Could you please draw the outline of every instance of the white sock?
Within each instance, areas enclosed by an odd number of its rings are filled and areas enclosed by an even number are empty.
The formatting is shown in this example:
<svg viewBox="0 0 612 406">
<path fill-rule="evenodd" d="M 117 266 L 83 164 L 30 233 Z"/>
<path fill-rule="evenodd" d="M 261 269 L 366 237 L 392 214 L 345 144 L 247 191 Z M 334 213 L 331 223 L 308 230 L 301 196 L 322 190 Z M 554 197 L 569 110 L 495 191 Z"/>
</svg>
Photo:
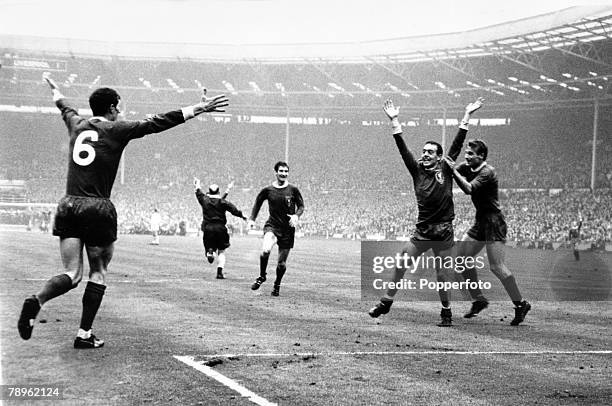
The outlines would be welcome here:
<svg viewBox="0 0 612 406">
<path fill-rule="evenodd" d="M 84 339 L 86 339 L 90 338 L 91 334 L 91 329 L 87 331 L 83 330 L 84 329 L 79 328 L 77 335 L 77 337 Z"/>
<path fill-rule="evenodd" d="M 217 266 L 221 268 L 223 268 L 225 267 L 226 257 L 224 252 L 222 252 L 218 254 L 218 262 Z"/>
</svg>

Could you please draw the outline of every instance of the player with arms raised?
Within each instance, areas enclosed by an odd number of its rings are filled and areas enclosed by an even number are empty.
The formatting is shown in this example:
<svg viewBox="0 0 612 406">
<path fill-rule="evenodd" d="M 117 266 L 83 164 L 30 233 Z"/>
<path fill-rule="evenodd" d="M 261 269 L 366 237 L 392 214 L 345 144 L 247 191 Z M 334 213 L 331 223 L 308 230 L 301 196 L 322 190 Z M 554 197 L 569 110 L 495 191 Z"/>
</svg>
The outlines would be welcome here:
<svg viewBox="0 0 612 406">
<path fill-rule="evenodd" d="M 294 247 L 295 229 L 298 224 L 299 218 L 304 213 L 304 204 L 302 196 L 298 188 L 287 181 L 289 170 L 287 162 L 280 161 L 275 164 L 274 169 L 276 176 L 276 181 L 261 190 L 256 199 L 249 221 L 250 228 L 254 226 L 255 220 L 264 201 L 268 200 L 269 216 L 263 228 L 264 233 L 262 247 L 262 252 L 260 256 L 260 275 L 252 285 L 251 290 L 257 290 L 266 279 L 266 271 L 270 254 L 274 244 L 278 244 L 278 260 L 276 270 L 276 277 L 271 295 L 279 297 L 280 283 L 286 271 L 286 263 L 290 250 Z"/>
<path fill-rule="evenodd" d="M 226 260 L 225 250 L 230 247 L 230 239 L 226 225 L 227 222 L 226 211 L 237 217 L 247 220 L 243 213 L 233 204 L 225 199 L 233 185 L 233 181 L 229 184 L 224 195 L 220 195 L 219 186 L 215 184 L 209 186 L 208 194 L 204 194 L 201 189 L 201 183 L 198 178 L 194 178 L 195 195 L 202 209 L 203 219 L 201 226 L 203 233 L 203 243 L 207 260 L 211 265 L 214 261 L 216 251 L 218 260 L 217 265 L 217 279 L 225 279 L 223 272 Z"/>
<path fill-rule="evenodd" d="M 451 256 L 454 243 L 454 233 L 453 229 L 454 209 L 452 190 L 452 176 L 451 169 L 443 160 L 443 152 L 442 147 L 439 143 L 432 141 L 426 142 L 422 151 L 421 158 L 417 161 L 406 145 L 402 137 L 402 128 L 398 119 L 399 107 L 395 107 L 390 99 L 384 103 L 384 111 L 391 121 L 393 129 L 393 135 L 401 156 L 413 180 L 418 208 L 418 218 L 415 230 L 411 238 L 402 251 L 402 255 L 406 255 L 410 258 L 415 258 L 431 248 L 437 257 Z M 468 125 L 471 114 L 481 108 L 484 99 L 480 98 L 466 106 L 464 116 L 449 151 L 449 155 L 456 158 L 461 151 L 468 129 Z M 378 317 L 389 312 L 398 289 L 389 288 L 378 304 L 371 308 L 368 314 L 372 317 Z M 442 306 L 440 327 L 447 327 L 452 326 L 452 313 L 450 307 L 450 294 L 444 290 L 438 290 Z M 405 273 L 405 268 L 395 267 L 392 280 L 397 283 L 402 279 Z M 438 281 L 444 282 L 447 278 L 442 269 L 436 269 Z"/>
<path fill-rule="evenodd" d="M 105 280 L 108 264 L 112 259 L 117 232 L 117 214 L 110 197 L 122 152 L 130 141 L 154 133 L 158 133 L 181 124 L 198 115 L 207 112 L 222 112 L 228 101 L 224 95 L 208 98 L 204 95 L 199 103 L 140 121 L 119 121 L 121 110 L 121 98 L 115 90 L 110 88 L 99 88 L 90 95 L 89 104 L 94 116 L 88 119 L 80 116 L 75 108 L 68 103 L 53 80 L 45 73 L 43 77 L 51 88 L 54 100 L 61 113 L 69 134 L 69 157 L 66 194 L 59 202 L 54 223 L 53 234 L 60 238 L 60 251 L 64 272 L 49 279 L 37 294 L 27 298 L 24 302 L 18 322 L 19 335 L 26 341 L 31 337 L 34 321 L 40 309 L 46 302 L 71 290 L 79 284 L 83 276 L 83 249 L 85 248 L 90 268 L 89 279 L 82 300 L 82 314 L 79 331 L 74 342 L 74 348 L 100 348 L 105 343 L 93 335 L 91 328 L 106 289 Z"/>
</svg>

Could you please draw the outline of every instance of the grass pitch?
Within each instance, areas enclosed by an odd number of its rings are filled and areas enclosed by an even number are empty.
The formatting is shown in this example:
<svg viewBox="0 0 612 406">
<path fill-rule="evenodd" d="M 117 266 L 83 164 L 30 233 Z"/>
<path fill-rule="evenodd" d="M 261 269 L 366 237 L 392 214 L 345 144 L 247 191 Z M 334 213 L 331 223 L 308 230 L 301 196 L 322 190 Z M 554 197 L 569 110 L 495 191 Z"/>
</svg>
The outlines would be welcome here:
<svg viewBox="0 0 612 406">
<path fill-rule="evenodd" d="M 507 261 L 533 308 L 522 326 L 509 326 L 514 311 L 509 301 L 494 301 L 478 318 L 467 320 L 460 317 L 470 307 L 467 301 L 453 303 L 454 328 L 438 328 L 439 304 L 434 301 L 409 302 L 399 297 L 389 314 L 373 320 L 365 313 L 376 301 L 361 298 L 360 242 L 337 240 L 298 240 L 291 253 L 280 297 L 270 297 L 276 256 L 271 256 L 268 279 L 257 292 L 249 289 L 258 272 L 259 238 L 235 237 L 227 253 L 226 280 L 215 280 L 215 268 L 205 262 L 199 237 L 162 237 L 160 246 L 149 246 L 150 236 L 119 236 L 107 281 L 108 289 L 94 325 L 94 332 L 107 342 L 101 350 L 76 350 L 71 347 L 80 319 L 83 283 L 65 295 L 48 302 L 39 315 L 31 340 L 21 341 L 15 326 L 24 297 L 37 292 L 48 278 L 61 271 L 57 239 L 47 234 L 0 231 L 1 292 L 0 335 L 2 384 L 62 386 L 62 401 L 31 401 L 34 405 L 59 404 L 249 405 L 253 403 L 230 388 L 181 362 L 174 356 L 186 356 L 205 364 L 272 403 L 291 405 L 460 404 L 480 405 L 557 404 L 612 404 L 612 364 L 610 320 L 612 313 L 610 301 L 541 301 L 535 296 L 544 271 L 531 269 L 520 261 L 539 251 L 508 250 Z M 8 400 L 6 404 L 28 404 L 28 400 Z M 564 274 L 550 283 L 566 283 Z"/>
</svg>

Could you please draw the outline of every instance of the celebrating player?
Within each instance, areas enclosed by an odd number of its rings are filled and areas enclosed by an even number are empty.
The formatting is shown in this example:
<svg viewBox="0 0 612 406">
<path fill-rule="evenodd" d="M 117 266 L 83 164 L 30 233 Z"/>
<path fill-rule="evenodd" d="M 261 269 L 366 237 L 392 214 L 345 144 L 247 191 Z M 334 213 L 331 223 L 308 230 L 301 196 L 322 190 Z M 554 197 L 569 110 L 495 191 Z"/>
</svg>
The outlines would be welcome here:
<svg viewBox="0 0 612 406">
<path fill-rule="evenodd" d="M 264 201 L 268 200 L 269 216 L 264 226 L 264 232 L 262 250 L 260 257 L 260 275 L 251 286 L 251 290 L 257 290 L 266 279 L 266 271 L 270 254 L 274 244 L 278 244 L 278 261 L 276 269 L 276 277 L 271 295 L 279 297 L 280 283 L 286 271 L 286 263 L 290 250 L 294 247 L 295 229 L 298 224 L 299 218 L 304 213 L 304 204 L 302 196 L 298 188 L 287 181 L 289 168 L 286 162 L 280 161 L 274 165 L 276 181 L 261 190 L 256 199 L 249 221 L 250 228 L 254 227 L 255 220 Z"/>
<path fill-rule="evenodd" d="M 418 208 L 418 217 L 416 228 L 411 238 L 402 251 L 402 255 L 407 255 L 409 259 L 416 257 L 431 248 L 436 256 L 449 256 L 454 243 L 454 234 L 452 222 L 454 218 L 454 207 L 452 197 L 452 176 L 451 169 L 443 160 L 443 151 L 441 145 L 433 141 L 426 142 L 422 150 L 421 158 L 417 161 L 406 145 L 402 137 L 402 128 L 398 119 L 399 107 L 395 107 L 391 100 L 387 100 L 384 105 L 384 111 L 391 121 L 393 129 L 393 135 L 401 156 L 413 179 Z M 482 106 L 483 99 L 479 98 L 473 103 L 468 104 L 465 109 L 465 113 L 449 151 L 449 155 L 456 158 L 460 152 L 467 133 L 469 120 L 472 114 Z M 389 312 L 398 289 L 389 288 L 378 304 L 368 311 L 371 317 L 378 317 Z M 446 327 L 452 326 L 452 316 L 449 291 L 439 290 L 440 301 L 442 305 L 441 316 L 441 321 L 437 326 Z M 403 278 L 406 268 L 395 267 L 392 281 L 398 282 Z M 437 280 L 443 282 L 447 279 L 442 269 L 436 268 Z"/>
<path fill-rule="evenodd" d="M 52 90 L 54 100 L 68 129 L 69 141 L 69 157 L 66 194 L 59 202 L 52 233 L 60 238 L 60 251 L 64 272 L 49 279 L 37 294 L 25 299 L 18 322 L 19 335 L 26 341 L 31 337 L 34 321 L 41 307 L 48 301 L 69 291 L 77 286 L 83 277 L 83 247 L 86 251 L 90 268 L 89 279 L 82 300 L 82 315 L 79 330 L 74 342 L 74 348 L 100 348 L 105 343 L 92 334 L 91 328 L 106 289 L 105 280 L 108 265 L 112 258 L 117 231 L 117 214 L 110 197 L 122 152 L 131 140 L 169 129 L 205 112 L 222 112 L 229 101 L 223 94 L 209 99 L 204 95 L 199 103 L 139 121 L 127 121 L 119 120 L 121 112 L 121 98 L 115 90 L 110 88 L 99 88 L 90 95 L 89 104 L 94 116 L 88 119 L 79 116 L 77 110 L 68 103 L 53 80 L 45 73 L 43 77 Z"/>
<path fill-rule="evenodd" d="M 531 308 L 530 303 L 523 299 L 514 277 L 505 264 L 505 245 L 507 228 L 498 198 L 498 179 L 494 168 L 487 163 L 488 148 L 483 140 L 469 140 L 465 153 L 466 162 L 456 166 L 453 157 L 444 157 L 445 161 L 452 169 L 453 175 L 458 185 L 466 194 L 470 195 L 476 210 L 476 217 L 474 225 L 468 230 L 457 250 L 457 256 L 473 257 L 481 251 L 485 245 L 491 270 L 502 283 L 515 306 L 515 318 L 510 322 L 512 326 L 520 325 Z M 477 287 L 469 290 L 473 300 L 471 310 L 464 317 L 469 318 L 473 317 L 488 306 L 488 301 Z M 472 281 L 478 281 L 477 271 L 473 266 L 462 272 L 463 277 Z"/>
<path fill-rule="evenodd" d="M 203 234 L 203 243 L 205 250 L 205 254 L 209 263 L 212 264 L 215 258 L 215 253 L 217 253 L 217 279 L 225 279 L 223 272 L 226 260 L 225 251 L 230 245 L 230 240 L 226 225 L 227 221 L 225 212 L 228 212 L 237 217 L 247 220 L 243 213 L 233 204 L 225 199 L 234 183 L 229 184 L 225 194 L 221 197 L 218 185 L 214 184 L 209 186 L 208 194 L 205 195 L 201 190 L 201 183 L 198 178 L 194 178 L 195 194 L 198 201 L 202 209 L 203 219 L 201 227 Z"/>
</svg>

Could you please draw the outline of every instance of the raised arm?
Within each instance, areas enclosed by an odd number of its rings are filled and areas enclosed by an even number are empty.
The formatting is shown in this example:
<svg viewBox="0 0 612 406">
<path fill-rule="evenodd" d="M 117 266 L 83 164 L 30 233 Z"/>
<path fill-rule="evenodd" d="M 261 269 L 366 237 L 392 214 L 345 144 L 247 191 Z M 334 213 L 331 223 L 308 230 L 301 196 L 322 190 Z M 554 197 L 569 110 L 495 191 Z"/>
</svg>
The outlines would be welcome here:
<svg viewBox="0 0 612 406">
<path fill-rule="evenodd" d="M 227 186 L 225 191 L 221 198 L 224 199 L 226 199 L 234 185 L 234 181 L 232 180 Z"/>
<path fill-rule="evenodd" d="M 51 79 L 49 72 L 44 72 L 42 76 L 44 81 L 48 84 L 52 92 L 53 100 L 60 111 L 62 115 L 62 118 L 69 129 L 75 126 L 79 121 L 83 120 L 78 114 L 77 110 L 72 107 L 66 102 L 65 97 L 60 91 L 58 86 L 53 79 Z"/>
<path fill-rule="evenodd" d="M 201 183 L 199 178 L 194 177 L 193 182 L 194 185 L 196 198 L 200 204 L 202 204 L 204 196 L 203 192 L 201 190 Z"/>
<path fill-rule="evenodd" d="M 402 128 L 398 118 L 399 112 L 399 107 L 395 107 L 391 100 L 387 100 L 384 104 L 383 109 L 388 118 L 391 120 L 393 131 L 393 136 L 401 156 L 409 172 L 414 176 L 417 169 L 417 163 L 412 153 L 410 152 L 405 143 L 402 136 Z"/>
<path fill-rule="evenodd" d="M 485 98 L 479 97 L 475 102 L 468 104 L 465 108 L 465 112 L 463 117 L 460 123 L 458 131 L 448 151 L 448 155 L 452 160 L 456 160 L 461 152 L 467 134 L 469 121 L 473 113 L 482 107 Z"/>
<path fill-rule="evenodd" d="M 158 133 L 183 123 L 205 112 L 225 112 L 224 107 L 229 105 L 228 98 L 224 95 L 220 95 L 209 98 L 206 95 L 206 89 L 203 89 L 203 94 L 199 103 L 162 114 L 158 114 L 144 120 L 127 122 L 126 125 L 130 134 L 130 138 L 140 138 L 147 134 Z"/>
</svg>

